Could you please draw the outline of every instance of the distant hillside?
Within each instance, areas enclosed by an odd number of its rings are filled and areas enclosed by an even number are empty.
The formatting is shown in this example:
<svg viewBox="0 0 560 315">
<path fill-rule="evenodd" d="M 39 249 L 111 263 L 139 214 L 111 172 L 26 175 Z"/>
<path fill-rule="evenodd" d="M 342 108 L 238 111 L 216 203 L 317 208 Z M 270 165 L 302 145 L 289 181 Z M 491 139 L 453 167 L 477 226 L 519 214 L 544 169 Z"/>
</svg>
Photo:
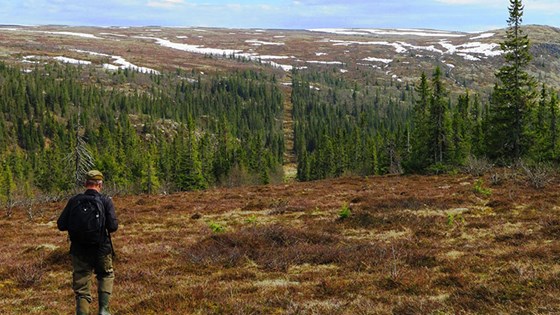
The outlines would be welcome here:
<svg viewBox="0 0 560 315">
<path fill-rule="evenodd" d="M 283 30 L 139 27 L 133 28 L 110 28 L 47 26 L 28 27 L 8 26 L 0 28 L 0 57 L 11 62 L 26 65 L 30 70 L 33 63 L 55 60 L 64 63 L 92 64 L 108 69 L 127 68 L 156 73 L 178 69 L 207 72 L 244 68 L 267 68 L 271 71 L 283 73 L 295 68 L 336 68 L 349 78 L 360 79 L 362 71 L 371 72 L 381 79 L 416 83 L 422 71 L 430 72 L 437 65 L 442 67 L 449 82 L 454 86 L 478 91 L 488 89 L 494 83 L 494 72 L 501 61 L 498 43 L 503 40 L 504 30 L 493 30 L 474 34 L 433 30 L 389 29 L 339 29 Z M 527 26 L 526 30 L 532 42 L 532 51 L 534 55 L 532 73 L 552 87 L 560 87 L 560 29 L 546 26 Z"/>
</svg>

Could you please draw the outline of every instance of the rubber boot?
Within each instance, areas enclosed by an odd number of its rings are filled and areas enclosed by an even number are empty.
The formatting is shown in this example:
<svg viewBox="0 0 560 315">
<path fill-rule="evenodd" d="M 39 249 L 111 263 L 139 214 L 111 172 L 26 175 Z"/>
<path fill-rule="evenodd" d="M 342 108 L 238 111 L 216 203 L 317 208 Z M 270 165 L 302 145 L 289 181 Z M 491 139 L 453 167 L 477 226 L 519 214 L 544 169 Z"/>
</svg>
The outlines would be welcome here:
<svg viewBox="0 0 560 315">
<path fill-rule="evenodd" d="M 110 294 L 108 293 L 103 292 L 99 292 L 98 294 L 99 306 L 99 315 L 111 315 L 109 312 L 109 308 Z"/>
<path fill-rule="evenodd" d="M 89 315 L 89 308 L 90 304 L 88 300 L 84 298 L 77 298 L 76 301 L 76 315 Z"/>
</svg>

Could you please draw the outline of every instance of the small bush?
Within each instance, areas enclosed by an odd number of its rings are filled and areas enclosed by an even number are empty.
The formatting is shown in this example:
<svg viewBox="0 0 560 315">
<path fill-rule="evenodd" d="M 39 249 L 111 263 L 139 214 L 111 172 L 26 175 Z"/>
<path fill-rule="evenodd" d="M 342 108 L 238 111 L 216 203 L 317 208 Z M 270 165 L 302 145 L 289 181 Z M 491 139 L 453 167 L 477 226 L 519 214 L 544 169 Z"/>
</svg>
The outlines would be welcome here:
<svg viewBox="0 0 560 315">
<path fill-rule="evenodd" d="M 479 177 L 483 175 L 492 169 L 493 166 L 488 159 L 484 158 L 485 157 L 479 158 L 472 155 L 466 158 L 464 169 L 466 172 L 473 176 Z"/>
<path fill-rule="evenodd" d="M 447 225 L 450 227 L 452 227 L 456 225 L 461 225 L 461 226 L 465 224 L 465 220 L 462 214 L 460 213 L 448 213 L 447 216 Z"/>
<path fill-rule="evenodd" d="M 532 165 L 521 161 L 520 166 L 524 173 L 531 186 L 537 189 L 541 189 L 545 187 L 552 181 L 553 175 L 553 168 L 548 164 L 542 163 L 532 164 Z"/>
<path fill-rule="evenodd" d="M 428 173 L 431 174 L 438 175 L 442 174 L 446 174 L 454 171 L 454 167 L 440 162 L 437 163 L 432 165 L 427 168 Z"/>
<path fill-rule="evenodd" d="M 348 203 L 344 203 L 340 210 L 338 214 L 340 220 L 343 220 L 349 218 L 351 215 L 351 211 L 349 207 Z"/>
<path fill-rule="evenodd" d="M 248 224 L 255 224 L 257 221 L 257 217 L 254 215 L 252 215 L 246 219 L 245 222 Z"/>
<path fill-rule="evenodd" d="M 474 184 L 473 191 L 478 194 L 480 194 L 487 197 L 491 195 L 492 192 L 491 189 L 483 187 L 484 183 L 485 182 L 481 179 L 477 179 Z"/>
<path fill-rule="evenodd" d="M 221 233 L 225 232 L 226 228 L 224 226 L 219 223 L 214 222 L 210 222 L 209 224 L 209 228 L 215 233 Z"/>
<path fill-rule="evenodd" d="M 33 264 L 27 264 L 20 266 L 15 267 L 13 273 L 12 271 L 12 276 L 15 281 L 19 286 L 24 288 L 28 288 L 40 283 L 45 273 L 45 267 L 43 261 Z"/>
</svg>

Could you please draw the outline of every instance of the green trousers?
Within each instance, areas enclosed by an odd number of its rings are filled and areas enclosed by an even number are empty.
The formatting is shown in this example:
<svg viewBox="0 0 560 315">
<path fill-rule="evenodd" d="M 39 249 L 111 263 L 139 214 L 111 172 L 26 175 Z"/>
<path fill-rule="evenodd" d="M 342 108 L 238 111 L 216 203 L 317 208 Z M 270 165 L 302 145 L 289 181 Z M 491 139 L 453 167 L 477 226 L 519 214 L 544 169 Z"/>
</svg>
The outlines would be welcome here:
<svg viewBox="0 0 560 315">
<path fill-rule="evenodd" d="M 113 289 L 114 275 L 112 257 L 110 254 L 106 256 L 82 256 L 72 255 L 73 275 L 73 284 L 72 286 L 77 300 L 84 299 L 91 303 L 92 299 L 91 290 L 91 283 L 92 273 L 95 273 L 98 283 L 98 292 L 112 294 Z"/>
</svg>

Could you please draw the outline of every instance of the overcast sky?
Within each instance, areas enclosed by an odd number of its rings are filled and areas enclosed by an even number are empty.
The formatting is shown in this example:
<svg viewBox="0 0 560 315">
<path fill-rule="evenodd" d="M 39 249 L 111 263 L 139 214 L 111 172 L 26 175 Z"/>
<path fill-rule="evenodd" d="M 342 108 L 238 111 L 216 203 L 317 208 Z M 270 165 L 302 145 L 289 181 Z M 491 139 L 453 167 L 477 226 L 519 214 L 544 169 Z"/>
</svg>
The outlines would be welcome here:
<svg viewBox="0 0 560 315">
<path fill-rule="evenodd" d="M 445 30 L 470 31 L 480 31 L 506 27 L 508 0 L 305 0 L 111 0 L 0 0 L 0 24 L 15 24 L 32 25 L 51 24 L 105 26 L 146 26 L 150 25 L 249 28 L 271 28 L 294 29 L 325 28 L 429 28 Z M 541 24 L 560 27 L 560 0 L 525 0 L 524 24 Z"/>
</svg>

